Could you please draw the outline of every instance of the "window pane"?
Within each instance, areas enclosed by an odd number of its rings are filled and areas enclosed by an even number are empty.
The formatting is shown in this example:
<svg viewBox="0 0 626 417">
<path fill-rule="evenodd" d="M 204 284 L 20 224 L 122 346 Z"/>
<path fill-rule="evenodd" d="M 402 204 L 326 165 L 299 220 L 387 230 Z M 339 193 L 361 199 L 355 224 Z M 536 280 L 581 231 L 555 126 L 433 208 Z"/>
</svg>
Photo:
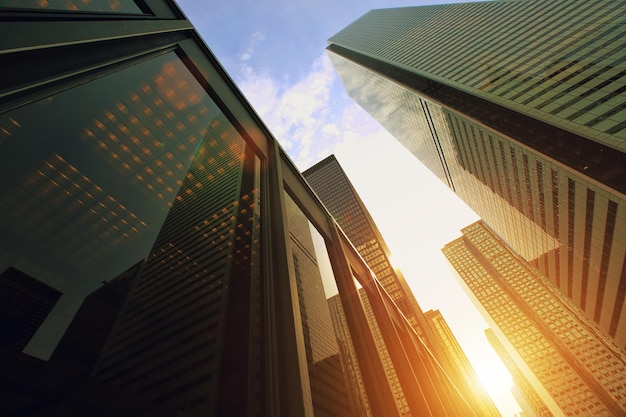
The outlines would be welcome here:
<svg viewBox="0 0 626 417">
<path fill-rule="evenodd" d="M 354 410 L 361 410 L 365 407 L 354 371 L 356 357 L 338 346 L 338 338 L 348 332 L 340 302 L 338 300 L 337 290 L 323 238 L 317 231 L 291 198 L 285 193 L 290 234 L 291 260 L 297 283 L 302 327 L 304 335 L 313 407 L 315 416 L 335 416 L 354 415 Z"/>
<path fill-rule="evenodd" d="M 93 12 L 144 14 L 137 5 L 134 0 L 5 0 L 0 3 L 0 8 L 32 9 L 41 10 L 70 11 Z"/>
<path fill-rule="evenodd" d="M 147 256 L 193 160 L 212 122 L 222 113 L 173 51 L 0 115 L 0 272 L 12 267 L 65 293 L 26 350 L 33 355 L 45 357 L 51 352 L 85 295 L 128 269 Z"/>
</svg>

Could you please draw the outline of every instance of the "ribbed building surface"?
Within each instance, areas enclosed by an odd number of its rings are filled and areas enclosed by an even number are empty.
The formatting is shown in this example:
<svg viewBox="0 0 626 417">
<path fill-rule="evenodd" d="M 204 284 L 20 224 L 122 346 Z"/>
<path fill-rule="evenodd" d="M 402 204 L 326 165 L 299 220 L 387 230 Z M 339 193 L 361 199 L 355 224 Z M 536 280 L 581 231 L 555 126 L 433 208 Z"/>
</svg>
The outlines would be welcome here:
<svg viewBox="0 0 626 417">
<path fill-rule="evenodd" d="M 565 297 L 541 276 L 537 270 L 509 249 L 483 222 L 479 221 L 462 230 L 464 236 L 444 246 L 443 252 L 459 275 L 463 285 L 472 299 L 483 314 L 501 343 L 554 416 L 592 415 L 597 416 L 620 416 L 626 414 L 626 359 L 617 346 L 609 339 L 602 335 L 595 325 L 589 320 Z"/>
<path fill-rule="evenodd" d="M 622 1 L 557 1 L 549 2 L 514 0 L 377 10 L 371 11 L 331 38 L 328 53 L 349 94 L 472 208 L 524 258 L 539 268 L 552 282 L 621 346 L 626 348 L 626 262 L 626 147 L 626 110 L 622 99 L 626 87 L 625 30 L 626 3 Z"/>
</svg>

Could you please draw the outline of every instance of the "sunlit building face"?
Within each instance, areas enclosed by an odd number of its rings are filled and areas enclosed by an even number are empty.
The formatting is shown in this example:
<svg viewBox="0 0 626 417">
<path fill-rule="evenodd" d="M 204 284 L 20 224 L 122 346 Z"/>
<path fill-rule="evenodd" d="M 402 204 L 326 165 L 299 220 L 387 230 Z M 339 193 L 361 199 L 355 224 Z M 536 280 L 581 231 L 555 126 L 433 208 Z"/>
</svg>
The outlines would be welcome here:
<svg viewBox="0 0 626 417">
<path fill-rule="evenodd" d="M 626 410 L 626 385 L 623 376 L 626 372 L 626 361 L 617 346 L 609 339 L 599 334 L 596 326 L 550 283 L 546 282 L 536 269 L 511 251 L 483 222 L 477 222 L 463 230 L 463 236 L 445 246 L 443 252 L 457 272 L 463 286 L 489 323 L 498 340 L 525 380 L 530 382 L 543 402 L 554 415 L 622 415 Z"/>
<path fill-rule="evenodd" d="M 623 68 L 624 5 L 614 2 L 556 1 L 546 5 L 538 1 L 506 1 L 403 8 L 371 11 L 332 37 L 327 51 L 349 94 L 473 209 L 523 257 L 541 270 L 552 282 L 622 347 L 626 349 L 626 262 L 626 167 L 626 117 L 620 97 L 626 87 Z"/>
</svg>

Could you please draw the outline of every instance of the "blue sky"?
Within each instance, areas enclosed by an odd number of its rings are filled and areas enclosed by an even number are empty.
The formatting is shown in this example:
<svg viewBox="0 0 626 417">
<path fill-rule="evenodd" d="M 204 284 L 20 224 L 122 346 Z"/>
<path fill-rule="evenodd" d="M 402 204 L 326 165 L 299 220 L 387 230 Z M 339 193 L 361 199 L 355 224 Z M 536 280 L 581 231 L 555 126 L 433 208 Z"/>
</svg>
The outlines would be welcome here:
<svg viewBox="0 0 626 417">
<path fill-rule="evenodd" d="M 232 0 L 228 1 L 176 0 L 202 37 L 298 167 L 305 169 L 332 153 L 336 156 L 371 213 L 392 252 L 394 261 L 402 270 L 423 309 L 440 309 L 504 416 L 511 416 L 519 410 L 509 391 L 510 377 L 503 376 L 504 369 L 482 333 L 487 326 L 452 275 L 440 248 L 460 235 L 460 230 L 478 218 L 441 182 L 347 96 L 324 50 L 327 39 L 371 9 L 452 2 L 414 0 L 391 2 L 368 0 L 357 1 L 337 0 Z"/>
</svg>

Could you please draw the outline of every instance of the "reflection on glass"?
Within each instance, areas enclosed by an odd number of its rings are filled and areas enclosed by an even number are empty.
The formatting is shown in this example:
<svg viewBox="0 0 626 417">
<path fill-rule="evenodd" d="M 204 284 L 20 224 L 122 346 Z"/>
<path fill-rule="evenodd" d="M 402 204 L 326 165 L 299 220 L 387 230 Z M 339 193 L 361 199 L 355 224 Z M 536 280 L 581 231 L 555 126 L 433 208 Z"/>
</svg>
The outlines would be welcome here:
<svg viewBox="0 0 626 417">
<path fill-rule="evenodd" d="M 60 337 L 84 296 L 121 273 L 146 256 L 181 185 L 211 121 L 221 112 L 175 54 L 169 53 L 0 115 L 0 271 L 14 267 L 61 291 L 64 295 L 27 349 L 36 356 L 47 356 Z"/>
<path fill-rule="evenodd" d="M 124 309 L 117 320 L 116 327 L 99 362 L 95 377 L 100 381 L 114 385 L 195 415 L 214 415 L 217 401 L 221 403 L 220 410 L 244 407 L 253 415 L 261 415 L 263 345 L 261 327 L 262 308 L 259 258 L 260 248 L 260 161 L 225 116 L 221 113 L 209 123 L 209 129 L 191 165 Z M 243 403 L 240 397 L 226 395 L 216 398 L 216 392 L 236 392 L 248 400 Z"/>
<path fill-rule="evenodd" d="M 344 370 L 345 362 L 341 355 L 327 297 L 337 292 L 332 273 L 319 265 L 329 265 L 328 255 L 324 246 L 317 243 L 322 238 L 289 195 L 285 194 L 290 235 L 291 261 L 297 284 L 302 325 L 304 336 L 312 398 L 315 415 L 336 416 L 353 415 L 353 403 L 346 400 L 351 394 Z M 325 261 L 320 262 L 317 256 Z"/>
<path fill-rule="evenodd" d="M 97 12 L 122 13 L 142 14 L 143 13 L 134 0 L 5 0 L 0 3 L 0 9 L 5 8 L 28 9 L 66 11 Z"/>
</svg>

